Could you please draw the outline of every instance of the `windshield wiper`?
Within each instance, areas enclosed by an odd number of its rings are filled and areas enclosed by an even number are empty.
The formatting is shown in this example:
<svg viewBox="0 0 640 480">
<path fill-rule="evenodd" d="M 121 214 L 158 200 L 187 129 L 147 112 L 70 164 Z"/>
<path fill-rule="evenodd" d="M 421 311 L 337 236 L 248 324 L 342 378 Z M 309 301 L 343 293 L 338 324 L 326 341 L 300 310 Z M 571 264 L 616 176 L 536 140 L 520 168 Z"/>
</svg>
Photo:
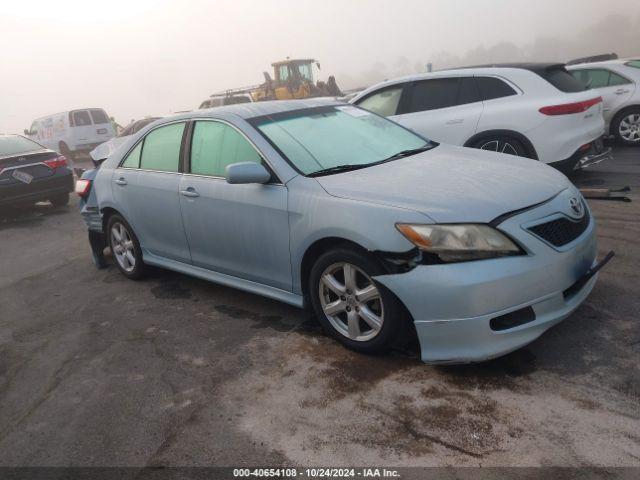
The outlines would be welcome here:
<svg viewBox="0 0 640 480">
<path fill-rule="evenodd" d="M 327 168 L 316 171 L 307 175 L 310 177 L 323 176 L 321 175 L 329 174 L 345 172 L 349 171 L 356 170 L 370 166 L 372 164 L 347 164 L 343 165 L 340 165 Z"/>
<path fill-rule="evenodd" d="M 397 153 L 383 160 L 383 162 L 394 160 L 406 157 L 420 153 L 429 150 L 434 147 L 431 145 L 426 145 L 419 148 L 404 150 Z"/>
<path fill-rule="evenodd" d="M 435 145 L 427 144 L 422 147 L 413 149 L 403 150 L 387 158 L 372 163 L 364 164 L 348 164 L 335 166 L 319 170 L 315 172 L 308 174 L 309 177 L 313 177 L 362 169 L 390 161 L 420 153 L 431 149 Z"/>
</svg>

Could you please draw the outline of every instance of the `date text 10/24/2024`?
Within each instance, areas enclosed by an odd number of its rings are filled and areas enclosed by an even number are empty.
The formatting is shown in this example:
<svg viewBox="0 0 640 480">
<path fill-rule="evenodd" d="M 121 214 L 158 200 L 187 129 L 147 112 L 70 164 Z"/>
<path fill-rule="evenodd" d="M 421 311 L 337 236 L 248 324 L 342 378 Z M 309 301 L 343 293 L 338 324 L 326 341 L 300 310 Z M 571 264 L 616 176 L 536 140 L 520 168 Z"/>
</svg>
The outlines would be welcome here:
<svg viewBox="0 0 640 480">
<path fill-rule="evenodd" d="M 382 468 L 308 468 L 301 469 L 294 468 L 242 468 L 233 470 L 233 474 L 234 478 L 271 478 L 275 477 L 280 478 L 380 478 L 401 478 L 400 474 L 397 470 Z"/>
</svg>

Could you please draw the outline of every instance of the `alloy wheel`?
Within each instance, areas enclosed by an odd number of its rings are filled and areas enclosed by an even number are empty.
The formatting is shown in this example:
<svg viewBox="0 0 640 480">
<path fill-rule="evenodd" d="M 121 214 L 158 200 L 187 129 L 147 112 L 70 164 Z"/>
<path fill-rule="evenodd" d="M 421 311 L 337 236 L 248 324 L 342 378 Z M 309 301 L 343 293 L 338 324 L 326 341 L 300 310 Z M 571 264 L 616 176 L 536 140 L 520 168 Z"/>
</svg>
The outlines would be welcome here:
<svg viewBox="0 0 640 480">
<path fill-rule="evenodd" d="M 134 244 L 130 234 L 125 226 L 119 222 L 115 222 L 111 228 L 111 244 L 114 255 L 121 268 L 127 272 L 131 272 L 135 269 L 136 263 Z"/>
<path fill-rule="evenodd" d="M 511 143 L 503 141 L 497 140 L 491 140 L 481 145 L 479 149 L 493 151 L 495 152 L 509 154 L 517 156 L 519 155 L 517 150 Z"/>
<path fill-rule="evenodd" d="M 626 141 L 635 143 L 640 142 L 640 114 L 635 113 L 625 116 L 621 121 L 619 127 L 619 133 L 622 138 Z"/>
<path fill-rule="evenodd" d="M 351 340 L 362 342 L 370 340 L 380 333 L 384 320 L 384 308 L 381 295 L 373 280 L 363 271 L 350 263 L 343 262 L 330 265 L 321 275 L 319 285 L 319 293 L 321 305 L 324 314 L 333 327 L 340 333 Z"/>
</svg>

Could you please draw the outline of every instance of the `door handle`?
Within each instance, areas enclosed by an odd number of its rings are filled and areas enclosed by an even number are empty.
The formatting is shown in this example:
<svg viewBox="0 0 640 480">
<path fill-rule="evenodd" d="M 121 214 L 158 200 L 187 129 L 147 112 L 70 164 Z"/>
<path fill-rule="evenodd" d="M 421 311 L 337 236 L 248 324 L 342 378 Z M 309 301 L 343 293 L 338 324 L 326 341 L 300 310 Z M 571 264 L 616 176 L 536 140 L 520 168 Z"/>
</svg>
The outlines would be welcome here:
<svg viewBox="0 0 640 480">
<path fill-rule="evenodd" d="M 447 125 L 452 125 L 459 124 L 463 123 L 464 119 L 451 119 L 446 122 Z"/>
<path fill-rule="evenodd" d="M 114 182 L 117 184 L 123 186 L 127 185 L 127 182 L 124 177 L 121 177 Z"/>
<path fill-rule="evenodd" d="M 186 197 L 193 198 L 198 197 L 200 196 L 198 192 L 192 187 L 188 187 L 187 189 L 183 190 L 180 191 L 181 194 Z"/>
<path fill-rule="evenodd" d="M 624 94 L 629 92 L 629 90 L 627 89 L 621 88 L 617 90 L 614 93 L 618 95 Z"/>
</svg>

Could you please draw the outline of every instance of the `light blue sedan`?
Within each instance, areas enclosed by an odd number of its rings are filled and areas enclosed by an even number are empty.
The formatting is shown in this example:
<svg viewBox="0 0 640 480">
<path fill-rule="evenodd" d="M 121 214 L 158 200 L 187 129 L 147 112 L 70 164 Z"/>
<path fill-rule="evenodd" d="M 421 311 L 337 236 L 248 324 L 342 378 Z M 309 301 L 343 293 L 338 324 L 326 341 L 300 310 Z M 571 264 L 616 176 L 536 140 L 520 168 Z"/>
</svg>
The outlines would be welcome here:
<svg viewBox="0 0 640 480">
<path fill-rule="evenodd" d="M 579 191 L 559 172 L 535 161 L 485 151 L 438 145 L 390 121 L 354 106 L 322 99 L 309 100 L 244 104 L 186 113 L 154 122 L 124 143 L 95 170 L 86 174 L 77 187 L 97 258 L 108 244 L 121 272 L 130 279 L 141 279 L 147 265 L 162 267 L 272 298 L 300 307 L 311 306 L 327 332 L 348 347 L 367 354 L 387 349 L 402 335 L 417 333 L 424 362 L 472 362 L 499 356 L 527 344 L 575 310 L 593 289 L 597 278 L 595 223 Z"/>
</svg>

